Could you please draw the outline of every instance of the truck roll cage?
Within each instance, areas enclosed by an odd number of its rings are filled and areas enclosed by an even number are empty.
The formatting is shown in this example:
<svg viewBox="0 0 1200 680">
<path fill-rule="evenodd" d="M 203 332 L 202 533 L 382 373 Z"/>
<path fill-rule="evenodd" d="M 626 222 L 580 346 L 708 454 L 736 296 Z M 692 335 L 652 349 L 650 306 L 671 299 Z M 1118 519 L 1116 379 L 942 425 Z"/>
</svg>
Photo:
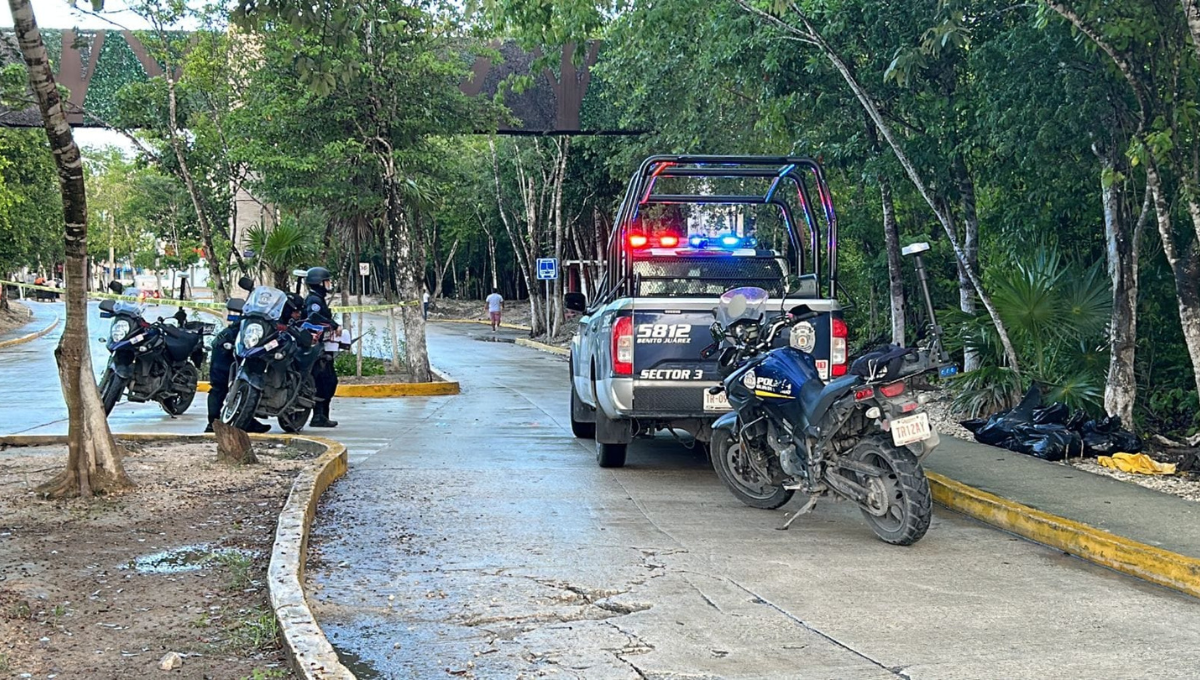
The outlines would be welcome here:
<svg viewBox="0 0 1200 680">
<path fill-rule="evenodd" d="M 837 218 L 826 179 L 820 164 L 807 157 L 789 156 L 666 155 L 656 155 L 645 159 L 631 178 L 625 195 L 619 207 L 608 245 L 608 265 L 597 301 L 628 286 L 633 279 L 632 257 L 626 256 L 624 244 L 643 206 L 657 204 L 773 205 L 779 208 L 788 233 L 789 243 L 796 253 L 794 265 L 798 274 L 803 271 L 805 245 L 810 250 L 812 271 L 817 277 L 817 296 L 826 289 L 830 298 L 836 297 L 838 273 L 837 260 Z M 689 194 L 654 194 L 657 180 L 668 177 L 699 178 L 755 178 L 772 180 L 764 194 L 711 195 Z M 795 191 L 810 236 L 808 244 L 802 244 L 791 205 L 781 197 L 779 189 L 785 181 L 790 182 Z M 825 235 L 828 259 L 826 285 L 821 286 L 821 228 L 809 191 L 808 176 L 814 181 L 827 231 Z"/>
</svg>

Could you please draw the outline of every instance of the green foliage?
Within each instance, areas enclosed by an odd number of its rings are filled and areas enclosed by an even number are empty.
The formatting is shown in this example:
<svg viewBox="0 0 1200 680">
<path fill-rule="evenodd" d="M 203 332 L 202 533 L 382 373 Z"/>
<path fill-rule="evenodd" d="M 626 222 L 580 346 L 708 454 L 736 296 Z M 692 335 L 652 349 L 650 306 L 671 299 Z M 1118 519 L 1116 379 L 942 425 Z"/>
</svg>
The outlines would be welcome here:
<svg viewBox="0 0 1200 680">
<path fill-rule="evenodd" d="M 275 287 L 286 288 L 292 270 L 301 267 L 307 267 L 317 256 L 319 245 L 317 237 L 320 230 L 316 229 L 310 214 L 305 215 L 308 219 L 287 214 L 273 227 L 258 223 L 247 232 L 246 237 L 250 248 L 254 253 L 254 263 L 272 274 Z"/>
<path fill-rule="evenodd" d="M 6 276 L 22 266 L 36 267 L 40 264 L 46 267 L 60 259 L 63 253 L 62 224 L 62 210 L 55 166 L 47 145 L 44 131 L 39 129 L 11 129 L 0 129 L 0 275 Z"/>
<path fill-rule="evenodd" d="M 356 376 L 357 358 L 353 352 L 342 352 L 336 355 L 334 363 L 335 372 L 339 376 Z M 385 375 L 387 371 L 387 366 L 384 360 L 376 357 L 364 355 L 362 373 L 363 377 Z"/>
<path fill-rule="evenodd" d="M 1047 399 L 1096 412 L 1100 409 L 1107 366 L 1104 332 L 1111 313 L 1111 296 L 1099 265 L 1087 267 L 1064 263 L 1057 250 L 1042 247 L 1035 250 L 1027 259 L 1012 264 L 993 276 L 993 301 L 1010 334 L 1028 378 L 1048 388 Z M 950 312 L 943 319 L 949 327 L 958 331 L 947 344 L 953 349 L 978 352 L 985 368 L 959 377 L 954 383 L 958 393 L 955 406 L 974 416 L 1011 406 L 1025 388 L 1005 366 L 997 337 L 986 317 Z"/>
</svg>

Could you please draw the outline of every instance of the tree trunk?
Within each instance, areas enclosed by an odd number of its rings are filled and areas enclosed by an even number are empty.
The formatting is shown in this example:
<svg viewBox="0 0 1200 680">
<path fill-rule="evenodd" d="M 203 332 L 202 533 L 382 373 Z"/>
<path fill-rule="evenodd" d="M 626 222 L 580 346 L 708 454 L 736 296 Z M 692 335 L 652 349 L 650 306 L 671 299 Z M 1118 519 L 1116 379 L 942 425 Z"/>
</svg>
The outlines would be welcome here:
<svg viewBox="0 0 1200 680">
<path fill-rule="evenodd" d="M 1200 0 L 1181 0 L 1186 18 L 1189 31 L 1192 37 L 1193 47 L 1196 53 L 1197 60 L 1200 60 Z"/>
<path fill-rule="evenodd" d="M 1174 277 L 1179 315 L 1185 342 L 1189 355 L 1198 392 L 1200 392 L 1200 261 L 1199 242 L 1190 238 L 1191 244 L 1181 253 L 1174 234 L 1169 207 L 1157 168 L 1152 161 L 1146 164 L 1147 182 L 1153 198 L 1159 231 L 1164 253 Z M 1200 206 L 1189 200 L 1189 209 L 1196 227 L 1200 230 Z"/>
<path fill-rule="evenodd" d="M 228 299 L 229 293 L 222 274 L 223 266 L 216 251 L 213 239 L 213 229 L 190 170 L 176 124 L 177 104 L 174 70 L 169 62 L 164 74 L 168 90 L 168 119 L 167 126 L 169 143 L 179 164 L 179 170 L 196 213 L 204 247 L 208 256 L 210 277 L 213 283 L 214 298 L 218 301 Z"/>
<path fill-rule="evenodd" d="M 979 223 L 974 183 L 964 159 L 960 156 L 956 156 L 954 164 L 963 228 L 963 247 L 966 257 L 966 264 L 958 263 L 960 309 L 963 313 L 974 315 L 976 311 L 974 288 L 966 267 L 979 271 L 978 254 Z M 981 359 L 975 351 L 964 351 L 964 372 L 979 369 Z"/>
<path fill-rule="evenodd" d="M 401 320 L 404 330 L 407 364 L 411 380 L 418 382 L 429 382 L 431 377 L 426 341 L 426 327 L 421 307 L 413 301 L 420 301 L 425 267 L 424 257 L 414 227 L 406 214 L 393 160 L 390 155 L 381 159 L 384 171 L 383 179 L 386 193 L 386 217 L 393 251 L 391 260 L 395 263 L 399 302 L 404 303 L 401 309 Z"/>
<path fill-rule="evenodd" d="M 66 317 L 63 333 L 55 354 L 68 413 L 68 464 L 65 470 L 39 488 L 40 492 L 56 497 L 83 496 L 118 491 L 132 485 L 122 466 L 120 449 L 113 440 L 94 378 L 88 345 L 86 282 L 87 207 L 82 159 L 64 112 L 43 41 L 29 0 L 8 0 L 19 45 L 29 72 L 30 84 L 37 100 L 58 172 L 65 220 L 64 229 L 66 259 L 64 270 Z"/>
<path fill-rule="evenodd" d="M 905 347 L 905 298 L 901 262 L 901 252 L 898 227 L 890 180 L 881 174 L 879 178 L 883 215 L 883 223 L 888 270 L 892 342 Z"/>
<path fill-rule="evenodd" d="M 1125 180 L 1117 178 L 1116 161 L 1110 153 L 1099 154 L 1103 166 L 1102 181 L 1102 197 L 1105 229 L 1107 270 L 1111 281 L 1113 300 L 1110 322 L 1110 362 L 1104 398 L 1105 410 L 1110 415 L 1117 415 L 1128 429 L 1132 427 L 1137 388 L 1135 365 L 1137 334 L 1138 265 L 1140 237 L 1152 204 L 1151 192 L 1147 190 L 1141 212 L 1134 227 L 1130 229 Z"/>
</svg>

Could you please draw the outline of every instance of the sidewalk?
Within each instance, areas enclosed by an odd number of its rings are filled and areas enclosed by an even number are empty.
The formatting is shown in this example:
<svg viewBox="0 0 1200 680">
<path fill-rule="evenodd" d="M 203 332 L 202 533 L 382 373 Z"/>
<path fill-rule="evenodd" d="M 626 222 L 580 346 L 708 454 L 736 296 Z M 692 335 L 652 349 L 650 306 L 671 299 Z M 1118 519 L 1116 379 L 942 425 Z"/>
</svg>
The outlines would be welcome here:
<svg viewBox="0 0 1200 680">
<path fill-rule="evenodd" d="M 23 337 L 42 330 L 52 323 L 56 315 L 61 313 L 63 306 L 59 303 L 44 303 L 16 300 L 31 310 L 32 314 L 31 320 L 22 326 L 0 333 L 0 343 Z"/>
<path fill-rule="evenodd" d="M 1193 558 L 1200 558 L 1200 504 L 1122 481 L 990 446 L 943 436 L 941 445 L 924 463 L 926 469 L 970 486 L 1038 510 L 1109 532 L 1118 536 Z"/>
</svg>

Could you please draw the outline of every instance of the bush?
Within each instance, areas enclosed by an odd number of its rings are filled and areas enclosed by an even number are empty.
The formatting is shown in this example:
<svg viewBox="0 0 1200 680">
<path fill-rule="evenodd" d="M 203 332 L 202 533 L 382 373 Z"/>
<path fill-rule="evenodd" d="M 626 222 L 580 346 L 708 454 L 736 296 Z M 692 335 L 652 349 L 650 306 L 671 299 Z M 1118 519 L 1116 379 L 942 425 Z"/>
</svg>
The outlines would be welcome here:
<svg viewBox="0 0 1200 680">
<path fill-rule="evenodd" d="M 339 376 L 356 376 L 357 357 L 353 352 L 341 352 L 336 355 L 334 362 L 335 373 Z M 362 373 L 363 377 L 386 375 L 387 363 L 382 359 L 370 356 L 364 356 Z"/>
</svg>

